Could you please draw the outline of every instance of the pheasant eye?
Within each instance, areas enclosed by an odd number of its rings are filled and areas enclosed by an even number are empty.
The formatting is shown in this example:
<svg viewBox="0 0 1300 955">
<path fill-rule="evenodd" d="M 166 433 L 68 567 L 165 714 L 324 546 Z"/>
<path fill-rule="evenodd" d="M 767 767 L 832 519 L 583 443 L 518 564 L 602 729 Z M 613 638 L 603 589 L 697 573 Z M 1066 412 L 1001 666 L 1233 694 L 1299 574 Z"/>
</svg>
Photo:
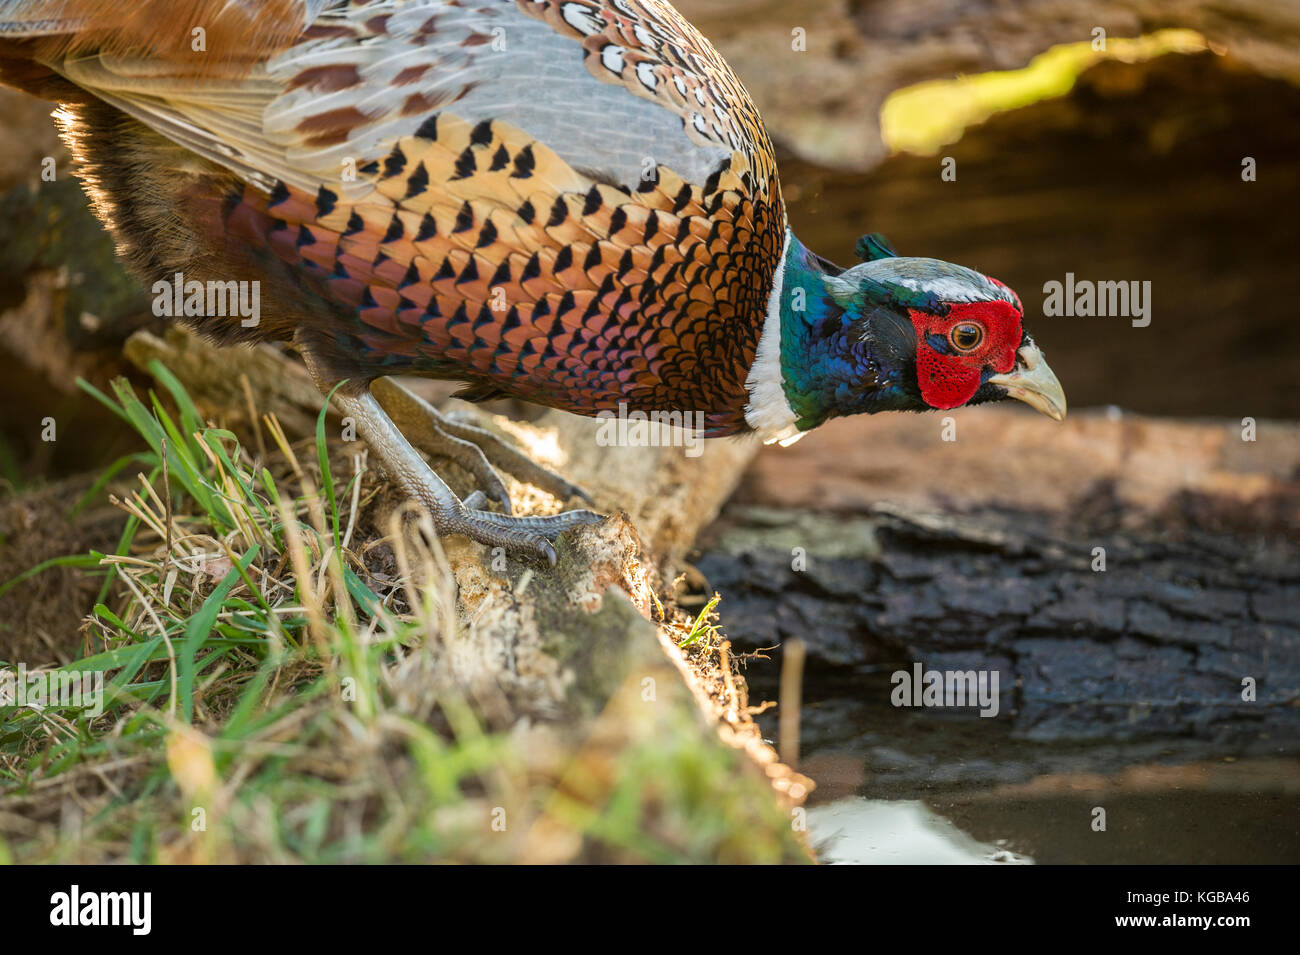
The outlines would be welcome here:
<svg viewBox="0 0 1300 955">
<path fill-rule="evenodd" d="M 949 340 L 955 349 L 960 352 L 967 353 L 974 350 L 983 341 L 984 333 L 982 326 L 971 322 L 964 322 L 956 325 L 949 331 Z"/>
</svg>

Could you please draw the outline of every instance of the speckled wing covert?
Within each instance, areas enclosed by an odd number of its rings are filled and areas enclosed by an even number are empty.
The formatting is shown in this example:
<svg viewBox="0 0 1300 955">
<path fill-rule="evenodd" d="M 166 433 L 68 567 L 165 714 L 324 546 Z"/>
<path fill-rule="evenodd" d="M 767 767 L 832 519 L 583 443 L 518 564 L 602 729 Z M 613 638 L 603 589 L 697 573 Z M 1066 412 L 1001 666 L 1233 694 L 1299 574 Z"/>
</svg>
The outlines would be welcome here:
<svg viewBox="0 0 1300 955">
<path fill-rule="evenodd" d="M 652 0 L 434 0 L 344 3 L 316 0 L 300 6 L 304 24 L 299 40 L 240 72 L 222 68 L 221 49 L 203 69 L 122 51 L 77 53 L 53 65 L 63 75 L 243 180 L 243 192 L 226 204 L 228 226 L 285 262 L 337 318 L 331 323 L 332 365 L 363 375 L 410 373 L 465 380 L 472 399 L 505 393 L 588 415 L 627 402 L 632 409 L 706 411 L 714 434 L 742 428 L 746 373 L 752 365 L 786 228 L 770 140 L 746 92 L 714 48 L 668 4 Z"/>
</svg>

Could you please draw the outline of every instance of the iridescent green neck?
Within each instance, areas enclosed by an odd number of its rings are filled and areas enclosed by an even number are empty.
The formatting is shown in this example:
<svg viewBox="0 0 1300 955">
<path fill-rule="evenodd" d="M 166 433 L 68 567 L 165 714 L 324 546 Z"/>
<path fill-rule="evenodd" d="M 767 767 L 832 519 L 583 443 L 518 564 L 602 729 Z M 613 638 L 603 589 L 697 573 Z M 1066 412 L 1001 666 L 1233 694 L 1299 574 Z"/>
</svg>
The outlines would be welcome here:
<svg viewBox="0 0 1300 955">
<path fill-rule="evenodd" d="M 838 270 L 808 250 L 788 231 L 781 267 L 768 303 L 768 311 L 756 361 L 748 379 L 751 398 L 745 419 L 765 440 L 788 443 L 834 416 L 889 410 L 907 406 L 907 399 L 892 379 L 895 370 L 877 368 L 864 316 L 842 304 L 844 292 Z"/>
</svg>

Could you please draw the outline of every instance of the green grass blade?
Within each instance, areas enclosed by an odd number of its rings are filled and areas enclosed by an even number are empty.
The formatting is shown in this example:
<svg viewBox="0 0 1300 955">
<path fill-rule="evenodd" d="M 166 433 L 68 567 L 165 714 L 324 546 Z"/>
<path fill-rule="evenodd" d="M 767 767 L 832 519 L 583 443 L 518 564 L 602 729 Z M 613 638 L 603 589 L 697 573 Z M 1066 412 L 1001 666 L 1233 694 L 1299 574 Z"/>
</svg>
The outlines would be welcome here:
<svg viewBox="0 0 1300 955">
<path fill-rule="evenodd" d="M 178 650 L 178 688 L 181 698 L 183 719 L 190 723 L 193 718 L 193 690 L 197 672 L 196 657 L 203 644 L 209 639 L 226 596 L 241 577 L 240 570 L 232 567 L 205 600 L 199 610 L 188 622 L 181 646 Z M 256 556 L 258 548 L 253 547 L 239 561 L 240 569 L 246 570 Z"/>
</svg>

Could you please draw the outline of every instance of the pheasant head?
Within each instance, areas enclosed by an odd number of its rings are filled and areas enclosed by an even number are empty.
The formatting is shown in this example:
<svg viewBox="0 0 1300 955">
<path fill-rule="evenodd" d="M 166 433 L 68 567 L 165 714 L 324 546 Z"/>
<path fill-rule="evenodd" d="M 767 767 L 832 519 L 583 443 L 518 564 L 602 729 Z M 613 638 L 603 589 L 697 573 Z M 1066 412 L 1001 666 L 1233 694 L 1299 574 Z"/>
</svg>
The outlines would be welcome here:
<svg viewBox="0 0 1300 955">
<path fill-rule="evenodd" d="M 880 235 L 868 235 L 857 243 L 861 263 L 844 271 L 813 254 L 788 233 L 779 279 L 773 288 L 757 359 L 749 377 L 751 400 L 746 412 L 746 422 L 768 442 L 790 443 L 833 416 L 884 411 L 944 410 L 1012 397 L 1060 421 L 1067 407 L 1063 389 L 1023 324 L 1023 308 L 1018 296 L 1006 284 L 968 268 L 936 259 L 897 256 Z"/>
</svg>

